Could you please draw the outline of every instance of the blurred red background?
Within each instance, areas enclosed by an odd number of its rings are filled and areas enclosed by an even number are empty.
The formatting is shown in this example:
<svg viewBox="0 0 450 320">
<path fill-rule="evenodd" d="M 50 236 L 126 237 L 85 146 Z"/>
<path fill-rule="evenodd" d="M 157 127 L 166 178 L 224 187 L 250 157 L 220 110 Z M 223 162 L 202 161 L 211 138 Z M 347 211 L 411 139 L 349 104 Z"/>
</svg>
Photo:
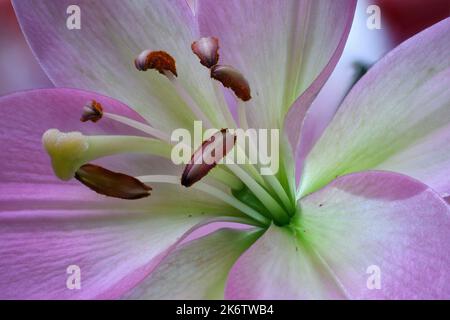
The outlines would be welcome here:
<svg viewBox="0 0 450 320">
<path fill-rule="evenodd" d="M 424 29 L 432 25 L 445 18 L 450 16 L 450 0 L 378 0 L 374 3 L 381 7 L 382 16 L 390 30 L 390 35 L 394 43 L 398 44 Z"/>
</svg>

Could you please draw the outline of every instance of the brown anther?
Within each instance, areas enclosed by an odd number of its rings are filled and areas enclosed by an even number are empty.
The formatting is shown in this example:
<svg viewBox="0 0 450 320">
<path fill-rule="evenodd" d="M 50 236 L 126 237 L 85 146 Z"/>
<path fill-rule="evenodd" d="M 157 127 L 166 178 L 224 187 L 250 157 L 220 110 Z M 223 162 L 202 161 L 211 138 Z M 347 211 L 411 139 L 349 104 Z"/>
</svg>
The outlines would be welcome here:
<svg viewBox="0 0 450 320">
<path fill-rule="evenodd" d="M 84 106 L 82 115 L 80 119 L 83 122 L 89 121 L 96 122 L 100 120 L 102 118 L 103 114 L 103 110 L 102 105 L 98 102 L 94 100 L 91 101 Z"/>
<path fill-rule="evenodd" d="M 85 164 L 78 169 L 75 174 L 75 178 L 87 187 L 100 194 L 112 197 L 130 200 L 138 199 L 148 197 L 152 188 L 146 185 L 137 179 L 131 176 L 125 174 L 114 172 L 96 165 L 90 164 Z"/>
<path fill-rule="evenodd" d="M 219 59 L 218 48 L 219 50 L 219 40 L 215 37 L 204 37 L 192 43 L 191 48 L 194 54 L 200 59 L 200 63 L 208 68 L 210 68 L 217 64 Z"/>
<path fill-rule="evenodd" d="M 134 62 L 137 69 L 141 71 L 145 71 L 149 69 L 155 69 L 161 73 L 161 74 L 165 74 L 166 71 L 170 71 L 173 75 L 177 76 L 176 65 L 175 59 L 171 55 L 164 51 L 155 51 L 145 50 L 136 58 Z"/>
<path fill-rule="evenodd" d="M 201 146 L 194 152 L 189 163 L 186 165 L 181 178 L 181 184 L 186 187 L 188 187 L 199 181 L 208 174 L 210 170 L 214 168 L 220 160 L 228 154 L 234 146 L 236 142 L 236 135 L 232 134 L 226 129 L 222 129 L 203 142 Z"/>
<path fill-rule="evenodd" d="M 223 65 L 216 65 L 211 68 L 211 77 L 221 82 L 225 87 L 230 88 L 234 92 L 237 97 L 244 101 L 247 101 L 251 99 L 251 94 L 249 85 L 247 81 L 242 74 L 231 66 Z"/>
</svg>

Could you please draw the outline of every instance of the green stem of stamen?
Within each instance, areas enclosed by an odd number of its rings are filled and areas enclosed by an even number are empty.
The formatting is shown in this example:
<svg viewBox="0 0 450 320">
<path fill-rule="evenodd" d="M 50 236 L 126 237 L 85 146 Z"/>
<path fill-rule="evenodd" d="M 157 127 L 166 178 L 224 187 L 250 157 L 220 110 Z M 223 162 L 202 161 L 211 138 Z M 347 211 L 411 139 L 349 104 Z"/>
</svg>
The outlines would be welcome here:
<svg viewBox="0 0 450 320">
<path fill-rule="evenodd" d="M 293 205 L 291 200 L 278 179 L 273 175 L 260 175 L 264 181 L 264 183 L 260 185 L 270 186 L 270 189 L 275 192 L 284 205 L 285 209 L 292 213 L 295 208 Z M 256 143 L 253 139 L 252 135 L 248 135 L 251 152 L 256 151 L 260 159 L 262 158 L 260 154 L 260 150 L 256 147 Z M 241 104 L 238 108 L 242 109 L 245 107 Z"/>
<path fill-rule="evenodd" d="M 253 209 L 235 198 L 216 188 L 212 186 L 202 182 L 198 182 L 191 187 L 208 194 L 230 205 L 239 210 L 243 213 L 264 225 L 270 225 L 270 220 L 263 216 Z M 144 183 L 167 183 L 171 184 L 180 185 L 180 181 L 179 177 L 175 176 L 165 175 L 148 175 L 146 176 L 140 176 L 136 178 Z"/>
<path fill-rule="evenodd" d="M 211 81 L 213 86 L 214 92 L 218 101 L 218 104 L 221 111 L 227 124 L 228 128 L 237 128 L 237 125 L 229 109 L 228 104 L 225 99 L 224 94 L 221 83 L 211 78 Z"/>
<path fill-rule="evenodd" d="M 134 128 L 157 138 L 166 142 L 171 143 L 171 140 L 169 135 L 157 129 L 143 123 L 118 115 L 110 113 L 105 112 L 103 115 L 105 117 L 116 121 Z"/>
<path fill-rule="evenodd" d="M 182 100 L 186 103 L 189 108 L 193 113 L 197 119 L 202 121 L 207 128 L 213 128 L 212 124 L 208 117 L 207 117 L 203 111 L 193 99 L 176 77 L 168 70 L 165 74 Z"/>
<path fill-rule="evenodd" d="M 240 128 L 244 129 L 245 131 L 249 127 L 246 114 L 246 108 L 244 104 L 244 102 L 239 99 L 237 99 L 238 115 L 239 122 Z"/>
<path fill-rule="evenodd" d="M 290 219 L 288 214 L 284 210 L 271 196 L 265 189 L 249 176 L 250 175 L 238 166 L 239 165 L 232 164 L 228 165 L 228 167 L 233 173 L 241 179 L 241 180 L 268 209 L 275 220 L 280 223 L 287 223 Z"/>
</svg>

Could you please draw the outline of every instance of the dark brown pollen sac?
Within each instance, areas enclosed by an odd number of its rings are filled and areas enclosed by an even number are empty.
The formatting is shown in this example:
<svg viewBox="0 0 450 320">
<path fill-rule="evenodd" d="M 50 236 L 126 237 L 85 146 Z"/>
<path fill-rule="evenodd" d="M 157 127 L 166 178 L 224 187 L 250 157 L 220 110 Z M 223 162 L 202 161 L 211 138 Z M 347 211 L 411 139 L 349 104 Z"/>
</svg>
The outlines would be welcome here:
<svg viewBox="0 0 450 320">
<path fill-rule="evenodd" d="M 102 105 L 98 102 L 94 100 L 91 101 L 84 106 L 82 115 L 80 119 L 82 122 L 93 121 L 91 122 L 96 122 L 100 120 L 102 118 L 103 114 L 103 110 Z"/>
<path fill-rule="evenodd" d="M 230 88 L 234 92 L 237 97 L 244 101 L 247 101 L 251 99 L 251 94 L 250 87 L 247 81 L 241 73 L 233 67 L 225 65 L 216 65 L 211 68 L 211 77 L 221 82 L 225 87 Z"/>
<path fill-rule="evenodd" d="M 192 43 L 191 48 L 194 54 L 200 59 L 200 63 L 208 68 L 210 68 L 217 64 L 219 60 L 219 56 L 218 52 L 219 46 L 219 42 L 218 38 L 214 37 L 204 37 Z"/>
<path fill-rule="evenodd" d="M 203 178 L 216 166 L 218 162 L 228 154 L 234 146 L 236 142 L 236 135 L 230 133 L 228 129 L 222 129 L 203 142 L 201 146 L 194 152 L 189 163 L 186 165 L 181 178 L 181 184 L 186 187 L 189 187 Z"/>
<path fill-rule="evenodd" d="M 154 69 L 161 73 L 161 74 L 165 74 L 166 71 L 170 71 L 173 75 L 177 76 L 176 65 L 175 59 L 171 55 L 164 51 L 155 51 L 145 50 L 136 58 L 134 62 L 136 68 L 140 71 L 145 71 L 149 69 Z"/>
<path fill-rule="evenodd" d="M 87 187 L 100 194 L 111 197 L 130 200 L 138 199 L 150 196 L 151 187 L 146 185 L 137 179 L 131 176 L 125 174 L 114 172 L 96 165 L 90 164 L 85 164 L 78 169 L 75 174 L 75 178 Z"/>
</svg>

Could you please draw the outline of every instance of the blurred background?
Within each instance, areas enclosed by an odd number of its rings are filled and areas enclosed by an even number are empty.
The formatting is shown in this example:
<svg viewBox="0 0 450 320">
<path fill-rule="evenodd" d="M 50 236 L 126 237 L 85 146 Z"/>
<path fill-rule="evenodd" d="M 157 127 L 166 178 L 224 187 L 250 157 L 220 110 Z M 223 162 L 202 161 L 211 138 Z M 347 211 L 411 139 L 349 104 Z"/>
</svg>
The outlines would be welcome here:
<svg viewBox="0 0 450 320">
<path fill-rule="evenodd" d="M 366 69 L 396 45 L 423 29 L 450 15 L 450 0 L 359 0 L 357 11 L 349 39 L 342 58 L 333 75 L 328 82 L 318 99 L 320 105 L 339 102 L 356 79 L 363 74 Z M 10 0 L 0 0 L 0 95 L 26 89 L 51 87 L 52 85 L 33 56 L 21 32 Z M 381 10 L 381 30 L 369 30 L 366 25 L 366 21 L 369 15 L 366 11 L 368 6 L 373 4 L 378 5 Z"/>
<path fill-rule="evenodd" d="M 36 61 L 23 36 L 13 10 L 10 0 L 0 0 L 0 95 L 16 91 L 34 88 L 52 87 L 51 83 Z"/>
</svg>

